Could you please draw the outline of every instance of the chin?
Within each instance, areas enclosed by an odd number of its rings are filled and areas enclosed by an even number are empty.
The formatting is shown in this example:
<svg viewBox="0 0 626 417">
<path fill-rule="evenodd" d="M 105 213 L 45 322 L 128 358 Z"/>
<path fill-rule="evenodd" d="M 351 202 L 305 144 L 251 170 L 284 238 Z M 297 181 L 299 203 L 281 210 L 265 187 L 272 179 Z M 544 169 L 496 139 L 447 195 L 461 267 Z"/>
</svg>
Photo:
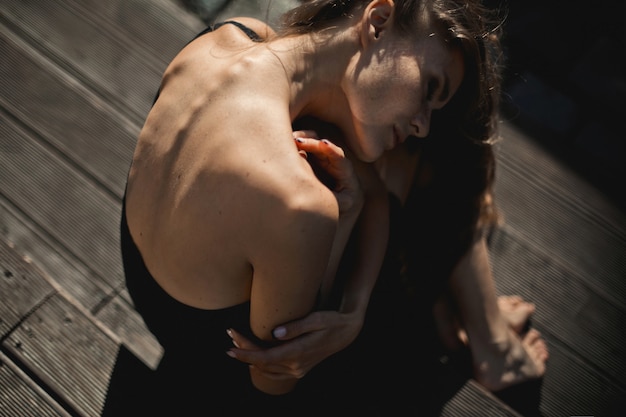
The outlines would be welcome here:
<svg viewBox="0 0 626 417">
<path fill-rule="evenodd" d="M 372 151 L 368 152 L 362 151 L 358 156 L 360 160 L 367 163 L 371 163 L 374 162 L 379 159 L 382 155 L 384 151 L 380 150 L 381 151 Z"/>
</svg>

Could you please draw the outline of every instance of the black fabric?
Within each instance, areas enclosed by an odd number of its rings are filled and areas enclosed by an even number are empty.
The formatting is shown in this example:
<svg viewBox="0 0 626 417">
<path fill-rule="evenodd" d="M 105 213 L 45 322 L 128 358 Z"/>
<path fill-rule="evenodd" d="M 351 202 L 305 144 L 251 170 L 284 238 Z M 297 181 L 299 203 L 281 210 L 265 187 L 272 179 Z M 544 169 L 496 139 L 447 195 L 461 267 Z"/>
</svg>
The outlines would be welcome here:
<svg viewBox="0 0 626 417">
<path fill-rule="evenodd" d="M 247 365 L 225 355 L 232 343 L 225 330 L 232 327 L 252 338 L 249 323 L 249 302 L 219 310 L 202 310 L 180 303 L 164 291 L 151 276 L 129 232 L 125 212 L 125 198 L 120 225 L 122 254 L 127 287 L 137 310 L 150 330 L 164 347 L 164 355 L 156 371 L 137 392 L 146 392 L 145 403 L 137 406 L 149 415 L 242 415 L 249 412 L 271 413 L 275 416 L 286 415 L 310 416 L 357 415 L 403 415 L 423 411 L 425 400 L 418 396 L 428 391 L 427 384 L 433 372 L 426 361 L 409 359 L 429 354 L 429 341 L 435 338 L 428 314 L 410 295 L 400 273 L 402 262 L 396 242 L 403 243 L 404 223 L 403 210 L 398 200 L 390 195 L 391 213 L 390 243 L 383 267 L 370 301 L 364 327 L 354 343 L 321 363 L 299 382 L 291 394 L 276 397 L 263 394 L 251 385 Z M 224 24 L 234 24 L 255 40 L 260 39 L 255 33 L 236 22 L 229 21 L 214 25 L 198 34 L 194 39 Z"/>
<path fill-rule="evenodd" d="M 217 23 L 213 26 L 213 30 L 217 30 L 220 27 L 226 24 L 230 24 L 234 25 L 244 32 L 250 39 L 256 42 L 258 42 L 262 41 L 262 38 L 255 32 L 246 26 L 236 21 L 226 21 L 218 23 Z"/>
<path fill-rule="evenodd" d="M 146 325 L 164 349 L 164 354 L 156 370 L 136 392 L 148 393 L 141 396 L 146 404 L 135 404 L 135 408 L 140 408 L 150 415 L 176 415 L 184 416 L 207 415 L 242 415 L 249 412 L 270 412 L 280 415 L 293 415 L 293 404 L 290 400 L 291 395 L 273 396 L 262 393 L 253 387 L 249 375 L 248 365 L 227 356 L 226 352 L 233 344 L 226 332 L 227 328 L 234 328 L 259 345 L 266 346 L 271 345 L 255 337 L 250 328 L 250 302 L 222 309 L 206 310 L 191 307 L 176 300 L 160 287 L 147 268 L 128 228 L 124 194 L 120 225 L 120 242 L 126 285 L 136 309 L 142 317 Z M 261 39 L 253 31 L 236 22 L 223 22 L 240 27 L 253 41 Z M 222 25 L 218 24 L 199 33 L 194 39 Z M 108 403 L 108 409 L 119 409 L 119 404 Z M 124 401 L 123 396 L 116 394 L 115 401 Z"/>
<path fill-rule="evenodd" d="M 298 385 L 294 395 L 298 402 L 309 404 L 314 415 L 335 416 L 357 415 L 378 416 L 425 415 L 437 362 L 431 360 L 436 357 L 436 337 L 430 314 L 425 314 L 422 306 L 415 304 L 401 278 L 402 261 L 396 244 L 403 231 L 402 216 L 403 210 L 397 198 L 390 194 L 390 237 L 384 264 L 371 296 L 363 327 L 359 335 L 351 345 L 317 365 Z"/>
<path fill-rule="evenodd" d="M 249 322 L 250 310 L 249 302 L 218 310 L 203 310 L 186 305 L 174 299 L 161 288 L 148 271 L 128 229 L 125 212 L 123 208 L 121 226 L 121 249 L 127 288 L 137 310 L 141 315 L 148 329 L 152 332 L 164 349 L 164 354 L 151 382 L 153 391 L 153 406 L 163 409 L 178 410 L 182 407 L 187 407 L 187 415 L 201 414 L 204 407 L 214 410 L 223 409 L 244 411 L 249 407 L 256 410 L 265 403 L 273 409 L 278 398 L 261 393 L 252 386 L 247 365 L 227 356 L 226 352 L 233 344 L 226 332 L 227 328 L 234 328 L 258 344 L 264 344 L 251 333 Z M 286 399 L 279 406 L 288 406 Z"/>
</svg>

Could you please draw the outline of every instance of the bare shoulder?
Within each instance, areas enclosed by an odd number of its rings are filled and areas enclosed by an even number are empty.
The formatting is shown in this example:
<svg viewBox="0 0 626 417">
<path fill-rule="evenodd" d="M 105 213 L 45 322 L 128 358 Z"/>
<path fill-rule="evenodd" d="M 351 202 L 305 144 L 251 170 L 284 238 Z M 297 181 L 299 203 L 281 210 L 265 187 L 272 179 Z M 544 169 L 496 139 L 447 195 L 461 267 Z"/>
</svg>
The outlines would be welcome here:
<svg viewBox="0 0 626 417">
<path fill-rule="evenodd" d="M 221 24 L 213 30 L 209 30 L 194 39 L 185 46 L 174 59 L 174 63 L 182 58 L 187 58 L 191 56 L 208 56 L 207 51 L 221 55 L 244 51 L 251 46 L 258 42 L 250 38 L 246 32 L 236 25 L 232 24 Z M 224 20 L 222 23 L 229 22 L 236 22 L 255 32 L 261 40 L 266 40 L 275 34 L 274 30 L 268 25 L 260 20 L 248 17 L 235 17 Z"/>
</svg>

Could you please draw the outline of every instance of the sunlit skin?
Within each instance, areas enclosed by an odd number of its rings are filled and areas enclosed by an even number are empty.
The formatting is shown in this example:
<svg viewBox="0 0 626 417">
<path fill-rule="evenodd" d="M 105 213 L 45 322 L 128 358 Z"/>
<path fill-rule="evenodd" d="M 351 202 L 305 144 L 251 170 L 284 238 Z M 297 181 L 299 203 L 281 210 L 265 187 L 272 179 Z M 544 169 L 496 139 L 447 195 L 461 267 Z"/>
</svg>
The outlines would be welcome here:
<svg viewBox="0 0 626 417">
<path fill-rule="evenodd" d="M 165 72 L 158 97 L 141 130 L 129 174 L 126 198 L 126 213 L 130 232 L 156 282 L 172 297 L 187 305 L 202 309 L 219 309 L 250 301 L 250 329 L 261 339 L 274 340 L 271 329 L 312 312 L 320 290 L 331 288 L 339 260 L 357 219 L 366 218 L 371 207 L 384 207 L 384 203 L 370 203 L 362 214 L 363 199 L 385 201 L 386 196 L 373 168 L 363 164 L 375 160 L 407 136 L 427 129 L 420 114 L 427 114 L 440 103 L 441 91 L 427 92 L 433 78 L 460 83 L 452 64 L 460 62 L 438 37 L 431 39 L 432 28 L 425 25 L 423 34 L 408 39 L 391 30 L 394 4 L 391 0 L 375 0 L 366 5 L 363 11 L 343 20 L 328 34 L 274 38 L 264 43 L 253 43 L 239 28 L 228 24 L 193 41 L 176 56 Z M 332 190 L 319 181 L 309 164 L 300 156 L 292 134 L 292 122 L 309 115 L 338 126 L 346 140 L 342 150 L 334 144 L 315 141 L 318 156 L 329 163 L 326 170 L 335 171 L 337 184 Z M 372 236 L 359 268 L 365 271 L 352 284 L 354 289 L 346 292 L 345 307 L 362 314 L 384 256 L 387 214 L 374 222 L 362 222 L 367 228 L 361 236 Z M 277 394 L 290 390 L 296 381 L 276 381 L 252 369 L 253 383 L 265 392 Z M 355 155 L 353 161 L 359 180 L 352 174 L 352 165 L 344 156 L 344 151 Z M 432 53 L 437 59 L 425 59 Z"/>
<path fill-rule="evenodd" d="M 353 84 L 346 82 L 345 89 L 360 87 L 354 94 L 361 97 L 362 105 L 352 105 L 354 126 L 360 137 L 382 137 L 383 141 L 366 141 L 363 145 L 352 143 L 351 149 L 363 160 L 373 160 L 384 151 L 384 156 L 376 161 L 378 171 L 386 180 L 386 187 L 403 201 L 408 193 L 407 178 L 413 177 L 419 156 L 407 154 L 401 147 L 389 149 L 405 140 L 408 135 L 424 138 L 429 134 L 431 114 L 447 104 L 463 79 L 464 65 L 459 51 L 448 47 L 437 33 L 433 32 L 405 48 L 420 52 L 414 55 L 397 45 L 388 52 L 368 58 L 386 62 L 386 75 L 397 74 L 403 66 L 408 70 L 395 77 L 404 80 L 404 86 L 393 89 L 380 78 L 368 78 L 357 64 L 353 65 Z M 457 319 L 446 318 L 449 314 L 437 314 L 444 343 L 453 348 L 468 342 L 477 359 L 476 378 L 490 390 L 498 390 L 519 382 L 543 375 L 548 354 L 546 343 L 534 332 L 521 338 L 518 334 L 534 310 L 531 305 L 516 298 L 497 297 L 490 289 L 484 297 L 464 296 L 460 288 L 459 295 L 465 318 L 471 329 L 478 328 L 489 333 L 475 336 L 469 341 L 464 330 L 461 340 L 458 336 L 460 328 Z M 265 351 L 260 350 L 236 332 L 231 333 L 237 345 L 250 350 L 234 349 L 229 353 L 244 361 L 262 367 L 276 378 L 283 373 L 303 377 L 318 361 L 344 347 L 351 339 L 354 327 L 352 315 L 323 311 L 313 313 L 305 319 L 280 326 L 275 334 L 281 340 L 293 340 L 284 346 Z M 463 282 L 467 287 L 479 282 L 478 288 L 491 288 L 492 275 L 486 268 L 456 268 L 451 279 L 452 285 Z M 483 245 L 474 245 L 467 257 L 477 259 L 483 265 L 488 264 L 488 255 Z M 478 364 L 490 362 L 494 365 L 488 368 Z M 489 300 L 484 304 L 473 300 Z M 386 102 L 382 107 L 377 98 Z M 310 352 L 306 357 L 299 352 Z M 491 344 L 497 338 L 501 343 Z M 363 87 L 368 80 L 371 86 Z M 334 120 L 331 114 L 327 120 Z M 384 61 L 392 55 L 393 59 Z"/>
<path fill-rule="evenodd" d="M 408 136 L 427 137 L 432 113 L 446 105 L 463 82 L 464 65 L 460 51 L 450 47 L 427 20 L 422 20 L 420 30 L 408 37 L 393 30 L 394 1 L 375 0 L 325 33 L 272 38 L 264 43 L 253 43 L 239 28 L 228 24 L 191 42 L 175 57 L 164 74 L 159 96 L 139 136 L 127 182 L 126 211 L 130 233 L 155 281 L 174 299 L 198 309 L 216 310 L 250 301 L 250 328 L 257 338 L 273 342 L 278 336 L 272 331 L 285 323 L 305 323 L 298 334 L 284 332 L 286 340 L 306 332 L 307 336 L 274 349 L 286 348 L 288 354 L 273 361 L 253 354 L 254 346 L 234 331 L 229 332 L 242 348 L 229 351 L 231 357 L 254 364 L 250 369 L 253 385 L 269 394 L 285 394 L 318 362 L 349 345 L 361 329 L 369 297 L 384 255 L 388 231 L 387 188 L 405 189 L 418 160 L 409 157 L 395 181 L 383 182 L 386 176 L 377 164 L 399 149 Z M 359 229 L 357 272 L 346 285 L 340 312 L 312 312 L 321 293 L 322 302 L 333 284 L 337 266 L 354 228 Z M 310 116 L 335 126 L 340 132 L 333 144 L 308 134 L 294 141 L 293 122 Z M 318 159 L 337 184 L 332 189 L 321 182 L 300 150 Z M 261 23 L 241 18 L 259 34 L 272 34 Z M 309 355 L 295 367 L 284 362 L 293 362 L 294 352 Z"/>
<path fill-rule="evenodd" d="M 362 101 L 351 106 L 355 128 L 358 135 L 364 138 L 380 138 L 380 141 L 368 140 L 364 141 L 361 147 L 353 147 L 359 158 L 370 162 L 378 159 L 384 151 L 391 150 L 410 136 L 424 138 L 428 136 L 432 112 L 443 108 L 450 100 L 461 84 L 465 69 L 461 52 L 448 46 L 438 34 L 433 34 L 420 37 L 413 45 L 405 40 L 387 47 L 388 40 L 381 33 L 380 38 L 383 44 L 381 56 L 363 58 L 372 60 L 381 59 L 386 76 L 394 82 L 378 77 L 370 77 L 367 68 L 360 72 L 355 69 L 354 84 L 347 87 Z"/>
</svg>

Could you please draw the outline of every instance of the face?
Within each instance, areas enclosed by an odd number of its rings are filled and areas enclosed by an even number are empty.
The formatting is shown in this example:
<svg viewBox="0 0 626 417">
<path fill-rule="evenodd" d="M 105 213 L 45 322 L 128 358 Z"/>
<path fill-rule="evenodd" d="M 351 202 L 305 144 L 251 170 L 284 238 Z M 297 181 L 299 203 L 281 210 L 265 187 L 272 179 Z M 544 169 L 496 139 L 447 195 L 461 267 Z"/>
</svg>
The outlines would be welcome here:
<svg viewBox="0 0 626 417">
<path fill-rule="evenodd" d="M 450 49 L 440 35 L 430 31 L 410 39 L 388 31 L 379 34 L 369 49 L 365 51 L 354 68 L 347 89 L 357 140 L 351 147 L 360 159 L 370 162 L 379 158 L 385 150 L 390 150 L 410 136 L 425 137 L 429 134 L 431 114 L 445 106 L 458 89 L 463 79 L 464 65 L 462 54 L 458 49 Z"/>
</svg>

